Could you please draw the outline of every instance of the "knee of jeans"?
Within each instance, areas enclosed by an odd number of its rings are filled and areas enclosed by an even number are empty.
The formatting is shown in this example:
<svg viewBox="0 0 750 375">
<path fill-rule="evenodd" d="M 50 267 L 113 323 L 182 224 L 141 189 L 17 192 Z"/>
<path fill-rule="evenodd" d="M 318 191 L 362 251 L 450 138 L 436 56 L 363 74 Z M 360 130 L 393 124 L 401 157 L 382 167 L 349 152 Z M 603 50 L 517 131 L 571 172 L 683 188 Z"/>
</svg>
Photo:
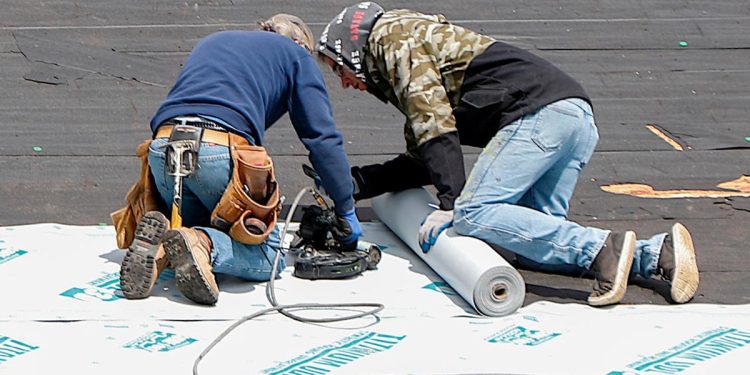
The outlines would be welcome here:
<svg viewBox="0 0 750 375">
<path fill-rule="evenodd" d="M 468 218 L 471 212 L 465 208 L 454 207 L 454 220 L 453 225 L 454 229 L 457 234 L 466 235 L 471 233 L 472 224 Z"/>
<path fill-rule="evenodd" d="M 464 235 L 471 235 L 489 228 L 499 229 L 505 227 L 506 218 L 508 218 L 515 214 L 508 209 L 517 205 L 506 203 L 474 203 L 461 207 L 454 207 L 454 220 L 453 225 L 456 233 Z"/>
<path fill-rule="evenodd" d="M 272 264 L 267 264 L 263 263 L 255 265 L 241 264 L 226 264 L 222 265 L 220 271 L 247 281 L 255 281 L 260 282 L 269 280 L 272 272 Z M 285 260 L 281 257 L 276 272 L 276 279 L 280 278 L 281 273 L 286 266 Z"/>
<path fill-rule="evenodd" d="M 454 220 L 466 219 L 470 219 L 481 212 L 482 208 L 487 205 L 470 199 L 464 200 L 458 199 L 454 204 Z"/>
<path fill-rule="evenodd" d="M 466 215 L 467 211 L 465 206 L 461 204 L 460 205 L 458 200 L 454 204 L 453 213 L 454 223 L 459 221 L 463 219 Z"/>
</svg>

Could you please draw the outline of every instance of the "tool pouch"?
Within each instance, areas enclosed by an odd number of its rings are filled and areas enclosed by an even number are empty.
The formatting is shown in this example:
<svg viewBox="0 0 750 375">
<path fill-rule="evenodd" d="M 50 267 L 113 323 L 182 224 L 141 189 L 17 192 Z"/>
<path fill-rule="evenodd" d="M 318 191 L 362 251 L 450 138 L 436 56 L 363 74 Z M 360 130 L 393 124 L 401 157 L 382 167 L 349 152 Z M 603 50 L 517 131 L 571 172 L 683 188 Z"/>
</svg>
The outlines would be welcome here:
<svg viewBox="0 0 750 375">
<path fill-rule="evenodd" d="M 244 139 L 238 140 L 239 136 L 230 134 L 230 153 L 233 164 L 233 172 L 229 183 L 219 202 L 211 214 L 211 225 L 216 228 L 227 231 L 233 239 L 239 242 L 252 245 L 259 244 L 266 240 L 275 226 L 280 208 L 280 194 L 274 172 L 272 161 L 263 147 L 259 146 L 248 145 Z M 255 226 L 249 229 L 245 224 L 248 218 L 255 218 L 265 223 L 265 228 Z"/>
<path fill-rule="evenodd" d="M 163 206 L 162 201 L 150 172 L 150 168 L 148 162 L 148 151 L 152 140 L 148 139 L 143 142 L 136 150 L 136 155 L 139 159 L 141 163 L 140 178 L 132 185 L 125 198 L 126 206 L 110 214 L 115 229 L 118 248 L 127 249 L 134 240 L 137 223 L 144 214 L 149 211 L 158 210 L 162 212 L 166 212 Z"/>
</svg>

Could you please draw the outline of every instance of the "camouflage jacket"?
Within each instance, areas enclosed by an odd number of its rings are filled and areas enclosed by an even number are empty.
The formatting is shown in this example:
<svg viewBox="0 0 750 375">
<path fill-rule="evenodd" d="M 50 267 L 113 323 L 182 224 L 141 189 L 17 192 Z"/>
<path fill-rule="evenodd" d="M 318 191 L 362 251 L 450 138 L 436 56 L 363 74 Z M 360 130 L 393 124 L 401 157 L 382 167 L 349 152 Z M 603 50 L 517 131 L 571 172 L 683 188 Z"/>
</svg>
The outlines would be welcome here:
<svg viewBox="0 0 750 375">
<path fill-rule="evenodd" d="M 466 69 L 473 58 L 481 53 L 496 40 L 450 23 L 441 15 L 427 15 L 408 10 L 392 10 L 383 14 L 373 27 L 368 42 L 369 52 L 366 56 L 366 64 L 370 78 L 377 87 L 407 118 L 404 131 L 409 153 L 415 156 L 417 147 L 440 135 L 456 131 L 456 122 L 452 112 L 460 98 L 460 90 Z"/>
<path fill-rule="evenodd" d="M 365 61 L 371 90 L 375 95 L 384 96 L 407 117 L 404 131 L 407 147 L 407 154 L 384 164 L 359 168 L 362 181 L 384 180 L 379 187 L 383 192 L 431 184 L 435 186 L 441 209 L 451 210 L 466 180 L 461 144 L 484 147 L 500 128 L 552 102 L 571 97 L 589 99 L 580 84 L 549 62 L 529 52 L 448 22 L 441 15 L 428 15 L 406 10 L 394 10 L 385 13 L 376 21 L 369 36 Z"/>
</svg>

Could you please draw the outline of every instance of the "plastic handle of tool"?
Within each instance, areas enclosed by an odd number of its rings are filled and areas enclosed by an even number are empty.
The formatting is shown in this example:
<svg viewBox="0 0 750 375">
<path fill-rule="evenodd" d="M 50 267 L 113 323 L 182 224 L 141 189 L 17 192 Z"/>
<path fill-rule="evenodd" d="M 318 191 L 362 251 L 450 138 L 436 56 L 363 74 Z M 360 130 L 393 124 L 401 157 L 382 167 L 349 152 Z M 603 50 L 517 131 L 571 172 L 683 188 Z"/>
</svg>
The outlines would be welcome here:
<svg viewBox="0 0 750 375">
<path fill-rule="evenodd" d="M 171 224 L 171 228 L 177 228 L 182 227 L 182 218 L 179 212 L 179 208 L 176 203 L 172 203 L 172 211 L 170 223 Z"/>
</svg>

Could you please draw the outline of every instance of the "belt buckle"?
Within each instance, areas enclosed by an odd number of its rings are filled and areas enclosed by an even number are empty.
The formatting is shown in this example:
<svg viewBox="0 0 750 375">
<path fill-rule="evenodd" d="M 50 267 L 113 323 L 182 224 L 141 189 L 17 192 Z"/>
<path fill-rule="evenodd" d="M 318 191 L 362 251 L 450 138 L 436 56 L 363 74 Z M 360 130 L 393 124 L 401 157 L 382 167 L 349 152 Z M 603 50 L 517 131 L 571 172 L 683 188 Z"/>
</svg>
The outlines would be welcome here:
<svg viewBox="0 0 750 375">
<path fill-rule="evenodd" d="M 180 116 L 170 119 L 174 121 L 179 123 L 174 125 L 182 125 L 195 126 L 194 124 L 198 123 L 209 122 L 204 119 L 200 117 L 196 116 Z"/>
<path fill-rule="evenodd" d="M 174 125 L 186 125 L 203 128 L 203 129 L 216 131 L 225 133 L 228 132 L 225 128 L 214 121 L 205 118 L 200 116 L 178 116 L 169 120 L 170 122 L 174 122 Z"/>
</svg>

